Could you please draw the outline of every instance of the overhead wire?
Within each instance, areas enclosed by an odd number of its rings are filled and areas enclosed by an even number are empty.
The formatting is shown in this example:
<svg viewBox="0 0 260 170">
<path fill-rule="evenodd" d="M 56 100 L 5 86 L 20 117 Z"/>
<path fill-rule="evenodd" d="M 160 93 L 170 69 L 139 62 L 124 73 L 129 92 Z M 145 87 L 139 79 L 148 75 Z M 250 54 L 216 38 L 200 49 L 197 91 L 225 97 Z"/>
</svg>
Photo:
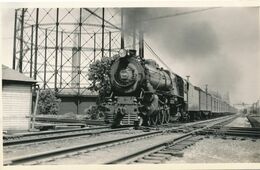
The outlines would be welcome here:
<svg viewBox="0 0 260 170">
<path fill-rule="evenodd" d="M 152 54 L 165 66 L 168 70 L 172 71 L 170 67 L 159 57 L 160 56 L 156 54 L 150 45 L 148 45 L 148 44 L 145 40 L 144 43 L 147 48 L 151 53 Z"/>
<path fill-rule="evenodd" d="M 205 8 L 197 10 L 186 11 L 184 12 L 180 12 L 172 14 L 170 14 L 162 16 L 155 17 L 141 20 L 138 21 L 140 22 L 146 22 L 154 20 L 162 19 L 167 18 L 178 16 L 184 15 L 188 14 L 201 12 L 213 9 L 219 8 L 221 7 L 212 7 L 208 8 Z"/>
</svg>

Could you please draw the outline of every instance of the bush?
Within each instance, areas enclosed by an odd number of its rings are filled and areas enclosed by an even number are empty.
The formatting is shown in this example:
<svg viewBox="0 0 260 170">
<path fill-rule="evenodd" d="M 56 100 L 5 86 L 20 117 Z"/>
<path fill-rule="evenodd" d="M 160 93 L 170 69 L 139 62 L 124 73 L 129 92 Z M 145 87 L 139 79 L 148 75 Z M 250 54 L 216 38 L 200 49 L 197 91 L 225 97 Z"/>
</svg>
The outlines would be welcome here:
<svg viewBox="0 0 260 170">
<path fill-rule="evenodd" d="M 98 104 L 102 103 L 105 97 L 111 93 L 110 74 L 110 69 L 113 62 L 118 56 L 116 55 L 112 57 L 104 57 L 100 59 L 102 60 L 97 60 L 91 64 L 90 64 L 88 72 L 88 78 L 92 84 L 89 88 L 91 91 L 95 91 L 99 93 L 99 97 Z"/>
<path fill-rule="evenodd" d="M 68 112 L 62 115 L 63 119 L 64 118 L 76 119 L 77 117 L 78 116 L 74 113 L 72 112 Z"/>
<path fill-rule="evenodd" d="M 86 113 L 86 117 L 87 119 L 96 120 L 103 119 L 104 117 L 104 115 L 102 111 L 99 106 L 90 106 L 90 107 L 84 110 L 85 115 Z"/>
<path fill-rule="evenodd" d="M 57 115 L 60 108 L 60 106 L 61 100 L 56 97 L 54 92 L 53 91 L 48 89 L 49 90 L 44 90 L 40 91 L 38 105 L 38 113 L 41 114 L 46 114 Z"/>
<path fill-rule="evenodd" d="M 96 120 L 99 119 L 103 119 L 104 117 L 103 111 L 101 106 L 107 96 L 110 95 L 111 91 L 110 74 L 111 65 L 112 65 L 115 59 L 119 57 L 118 55 L 114 55 L 113 57 L 104 57 L 90 64 L 88 72 L 88 78 L 91 83 L 91 85 L 88 89 L 92 91 L 98 92 L 99 94 L 97 102 L 97 106 L 92 106 L 84 110 L 85 113 L 87 118 Z"/>
</svg>

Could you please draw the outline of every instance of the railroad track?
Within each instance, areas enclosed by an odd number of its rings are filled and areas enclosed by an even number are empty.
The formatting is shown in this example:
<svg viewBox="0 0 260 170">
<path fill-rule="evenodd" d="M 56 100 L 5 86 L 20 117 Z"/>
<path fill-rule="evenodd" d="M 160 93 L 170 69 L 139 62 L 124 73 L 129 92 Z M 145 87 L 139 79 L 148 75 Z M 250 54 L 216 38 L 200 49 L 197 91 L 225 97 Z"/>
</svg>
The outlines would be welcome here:
<svg viewBox="0 0 260 170">
<path fill-rule="evenodd" d="M 225 122 L 230 122 L 228 121 L 235 119 L 233 118 L 229 118 L 225 120 L 220 120 L 216 122 L 203 127 L 200 127 L 176 138 L 170 140 L 144 149 L 137 152 L 122 156 L 122 157 L 116 159 L 105 163 L 106 164 L 126 164 L 147 163 L 162 163 L 167 160 L 172 156 L 177 156 L 182 155 L 182 150 L 192 145 L 198 141 L 203 139 L 203 137 L 199 136 L 197 136 L 200 132 L 213 126 L 218 124 L 222 124 Z"/>
<path fill-rule="evenodd" d="M 186 134 L 188 135 L 183 135 L 180 137 L 178 137 L 167 142 L 164 142 L 137 152 L 127 155 L 115 160 L 104 163 L 107 164 L 128 164 L 147 163 L 154 164 L 166 162 L 164 161 L 169 160 L 173 156 L 181 156 L 183 155 L 182 150 L 192 145 L 196 142 L 203 139 L 203 137 L 194 136 L 190 136 L 190 134 Z"/>
<path fill-rule="evenodd" d="M 199 134 L 205 135 L 209 135 L 226 136 L 230 136 L 247 137 L 256 138 L 260 138 L 260 128 L 256 128 L 238 127 L 210 127 L 212 128 L 203 131 Z"/>
<path fill-rule="evenodd" d="M 79 123 L 89 125 L 105 125 L 105 124 L 104 120 L 97 120 L 77 119 L 67 118 L 63 118 L 47 117 L 43 117 L 39 116 L 35 118 L 36 121 L 41 122 L 46 122 L 61 123 Z"/>
<path fill-rule="evenodd" d="M 130 128 L 124 128 L 112 129 L 108 126 L 106 127 L 86 128 L 72 129 L 68 130 L 64 130 L 50 131 L 44 132 L 30 133 L 18 135 L 6 136 L 3 137 L 3 146 L 8 146 L 15 145 L 32 143 L 39 142 L 43 142 L 51 140 L 66 138 L 81 136 L 86 135 L 90 135 L 104 133 L 114 132 L 119 131 L 127 130 Z"/>
<path fill-rule="evenodd" d="M 58 149 L 34 154 L 31 154 L 6 160 L 4 160 L 4 165 L 8 165 L 27 164 L 37 164 L 54 159 L 65 157 L 69 155 L 79 154 L 92 151 L 101 149 L 126 143 L 133 142 L 138 140 L 150 138 L 155 136 L 162 135 L 166 133 L 171 133 L 175 131 L 177 129 L 195 125 L 196 123 L 189 123 L 187 126 L 187 124 L 177 127 L 170 128 L 166 130 L 161 130 L 150 132 L 145 133 L 116 139 L 99 142 L 91 144 L 88 144 L 75 146 L 63 148 Z M 212 120 L 202 121 L 198 123 L 197 124 L 203 124 L 201 123 L 207 124 L 210 122 L 216 122 L 211 125 L 211 126 L 230 120 L 230 119 L 234 119 L 234 117 L 226 116 L 228 117 L 217 118 L 216 120 Z M 192 136 L 193 135 L 197 132 L 209 127 L 209 125 L 207 125 L 202 128 L 197 129 L 185 134 L 181 137 L 179 138 L 181 139 Z M 170 144 L 168 142 L 161 145 L 168 144 Z M 177 139 L 172 139 L 176 142 Z"/>
</svg>

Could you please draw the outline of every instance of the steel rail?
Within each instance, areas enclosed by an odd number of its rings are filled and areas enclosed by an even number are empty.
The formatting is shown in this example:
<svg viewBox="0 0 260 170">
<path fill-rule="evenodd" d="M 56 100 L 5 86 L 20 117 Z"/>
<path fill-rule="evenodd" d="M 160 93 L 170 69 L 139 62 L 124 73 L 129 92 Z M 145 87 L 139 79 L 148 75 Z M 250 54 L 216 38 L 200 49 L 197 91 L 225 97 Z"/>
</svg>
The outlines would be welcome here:
<svg viewBox="0 0 260 170">
<path fill-rule="evenodd" d="M 227 130 L 234 130 L 249 131 L 259 131 L 260 133 L 260 128 L 248 127 L 227 127 L 229 126 L 225 127 L 221 127 L 215 126 L 216 127 L 212 127 L 211 129 L 215 129 L 220 130 L 220 129 L 224 130 L 222 129 Z"/>
<path fill-rule="evenodd" d="M 40 117 L 36 117 L 36 120 L 42 122 L 54 122 L 69 123 L 83 123 L 87 125 L 105 125 L 105 124 L 104 120 L 86 120 L 88 119 L 84 120 L 71 119 L 67 118 L 56 118 Z"/>
<path fill-rule="evenodd" d="M 22 144 L 26 144 L 30 143 L 41 142 L 51 140 L 66 138 L 79 136 L 90 135 L 102 133 L 116 132 L 117 131 L 129 130 L 129 128 L 121 128 L 117 129 L 111 129 L 102 131 L 84 132 L 75 133 L 69 134 L 64 134 L 56 136 L 55 135 L 51 136 L 46 136 L 40 137 L 34 136 L 37 138 L 28 138 L 15 140 L 11 140 L 5 141 L 3 142 L 3 146 L 8 146 Z M 70 132 L 74 132 L 76 131 L 72 131 Z"/>
<path fill-rule="evenodd" d="M 138 158 L 143 157 L 146 155 L 148 155 L 151 153 L 153 153 L 163 149 L 169 146 L 169 145 L 173 146 L 174 145 L 190 138 L 195 134 L 198 134 L 199 132 L 209 128 L 210 127 L 215 125 L 218 124 L 234 119 L 234 117 L 233 117 L 222 120 L 218 120 L 218 122 L 213 124 L 214 125 L 208 125 L 205 127 L 199 128 L 181 136 L 156 145 L 150 147 L 134 153 L 127 155 L 112 161 L 107 162 L 104 164 L 111 164 L 128 163 L 134 161 L 132 160 L 137 160 Z"/>
<path fill-rule="evenodd" d="M 186 134 L 181 136 L 166 142 L 161 143 L 150 147 L 140 151 L 134 153 L 120 158 L 112 161 L 107 162 L 104 164 L 117 164 L 127 162 L 131 162 L 138 159 L 139 158 L 145 156 L 143 155 L 148 155 L 148 154 L 156 152 L 163 149 L 170 144 L 172 145 L 175 144 L 180 143 L 180 142 L 185 140 L 191 138 L 192 135 L 190 134 Z"/>
<path fill-rule="evenodd" d="M 15 135 L 11 135 L 3 136 L 3 138 L 4 140 L 10 138 L 23 137 L 32 136 L 45 135 L 52 134 L 63 133 L 77 131 L 83 131 L 88 130 L 86 131 L 93 130 L 102 129 L 109 128 L 109 126 L 103 126 L 105 127 L 101 127 L 87 128 L 82 128 L 70 129 L 66 129 L 51 131 L 34 132 L 30 133 L 22 133 Z"/>
<path fill-rule="evenodd" d="M 96 133 L 98 132 L 88 132 L 73 134 L 66 134 L 58 136 L 46 136 L 38 138 L 40 137 L 38 136 L 48 135 L 52 135 L 62 133 L 67 133 L 85 131 L 96 130 L 101 129 L 105 129 L 110 127 L 108 126 L 104 126 L 106 127 L 87 128 L 74 129 L 66 130 L 51 131 L 45 132 L 40 132 L 23 134 L 19 135 L 9 136 L 5 136 L 3 137 L 4 141 L 3 142 L 3 146 L 7 146 L 21 144 L 37 142 L 45 140 L 59 139 L 62 138 L 72 137 L 84 135 L 91 135 Z M 175 130 L 191 126 L 196 125 L 207 123 L 213 121 L 215 121 L 219 119 L 224 119 L 222 118 L 224 117 L 220 118 L 208 120 L 197 122 L 188 123 L 184 125 L 174 128 L 171 129 L 174 130 Z M 106 133 L 115 131 L 119 131 L 117 130 L 107 130 L 100 133 Z M 35 139 L 29 138 L 21 139 L 25 137 L 35 137 Z M 17 138 L 19 139 L 14 139 Z"/>
<path fill-rule="evenodd" d="M 247 137 L 260 138 L 260 131 L 256 131 L 244 130 L 228 130 L 230 129 L 225 130 L 221 129 L 217 130 L 210 129 L 206 130 L 200 133 L 202 134 L 209 135 L 209 134 L 214 135 L 226 135 L 230 136 Z"/>
<path fill-rule="evenodd" d="M 15 158 L 12 158 L 4 161 L 4 165 L 15 165 L 20 164 L 39 159 L 45 158 L 51 156 L 56 156 L 62 154 L 64 154 L 70 152 L 74 152 L 85 149 L 91 149 L 102 146 L 115 143 L 118 142 L 126 141 L 128 140 L 141 138 L 149 136 L 156 135 L 161 133 L 161 131 L 156 131 L 158 132 L 151 132 L 139 135 L 137 135 L 129 137 L 120 138 L 118 139 L 101 142 L 96 143 L 76 146 L 64 148 L 59 149 L 50 151 L 33 154 Z"/>
<path fill-rule="evenodd" d="M 47 158 L 64 154 L 67 154 L 73 152 L 77 152 L 83 150 L 90 150 L 107 147 L 113 145 L 117 143 L 125 142 L 134 141 L 145 138 L 152 137 L 158 135 L 163 134 L 167 132 L 171 132 L 171 130 L 180 128 L 185 127 L 187 127 L 187 125 L 183 125 L 183 126 L 171 128 L 171 129 L 157 131 L 153 132 L 149 132 L 144 134 L 136 135 L 128 137 L 125 137 L 117 139 L 100 142 L 95 143 L 93 144 L 89 144 L 76 146 L 58 149 L 50 151 L 37 153 L 9 159 L 8 160 L 4 160 L 4 165 L 14 165 L 26 163 L 37 160 Z M 235 118 L 233 117 L 225 117 L 225 120 L 222 116 L 222 119 L 216 119 L 217 122 L 210 126 L 212 126 Z M 200 131 L 198 130 L 193 130 L 193 131 L 182 136 L 190 136 Z M 209 128 L 209 124 L 205 127 L 201 128 L 202 129 Z M 190 126 L 194 125 L 194 123 L 192 123 Z"/>
</svg>

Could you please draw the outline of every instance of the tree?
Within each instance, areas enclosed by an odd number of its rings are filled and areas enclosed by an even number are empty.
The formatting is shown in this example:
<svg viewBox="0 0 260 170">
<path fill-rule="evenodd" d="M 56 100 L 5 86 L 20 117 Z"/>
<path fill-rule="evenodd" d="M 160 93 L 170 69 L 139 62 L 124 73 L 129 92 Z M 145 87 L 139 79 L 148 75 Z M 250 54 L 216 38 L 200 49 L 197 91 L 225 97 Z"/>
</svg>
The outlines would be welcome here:
<svg viewBox="0 0 260 170">
<path fill-rule="evenodd" d="M 104 113 L 102 112 L 102 108 L 99 107 L 101 106 L 90 106 L 90 107 L 85 109 L 84 112 L 87 117 L 87 119 L 95 120 L 104 118 Z"/>
<path fill-rule="evenodd" d="M 99 99 L 98 103 L 102 103 L 104 100 L 105 96 L 109 95 L 111 92 L 110 73 L 111 66 L 113 62 L 118 56 L 116 55 L 112 57 L 104 57 L 99 60 L 97 60 L 91 64 L 90 63 L 88 74 L 89 79 L 92 83 L 92 85 L 88 88 L 92 91 L 95 91 L 99 93 Z"/>
<path fill-rule="evenodd" d="M 58 111 L 59 111 L 60 107 L 61 100 L 56 97 L 54 92 L 52 90 L 48 89 L 49 90 L 44 90 L 40 91 L 38 104 L 39 114 L 48 114 L 57 115 Z"/>
</svg>

